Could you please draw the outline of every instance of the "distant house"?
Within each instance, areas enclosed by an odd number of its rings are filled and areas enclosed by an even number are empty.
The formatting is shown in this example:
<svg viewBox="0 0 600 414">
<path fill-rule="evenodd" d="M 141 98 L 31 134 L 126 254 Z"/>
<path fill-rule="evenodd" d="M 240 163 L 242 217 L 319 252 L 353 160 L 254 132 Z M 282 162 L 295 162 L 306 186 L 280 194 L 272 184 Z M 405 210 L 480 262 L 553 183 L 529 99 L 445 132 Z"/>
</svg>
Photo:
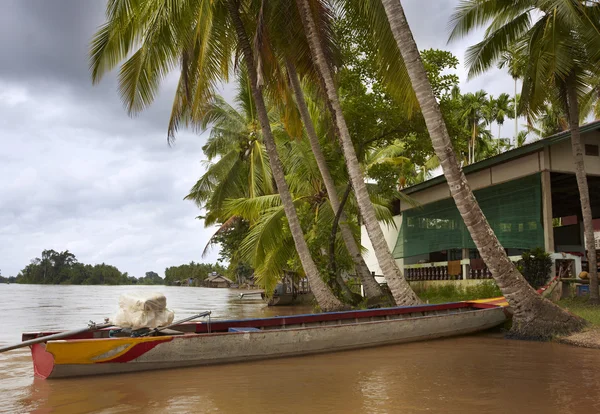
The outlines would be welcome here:
<svg viewBox="0 0 600 414">
<path fill-rule="evenodd" d="M 214 273 L 210 275 L 205 279 L 204 284 L 206 287 L 215 288 L 229 288 L 234 282 L 224 276 Z"/>
</svg>

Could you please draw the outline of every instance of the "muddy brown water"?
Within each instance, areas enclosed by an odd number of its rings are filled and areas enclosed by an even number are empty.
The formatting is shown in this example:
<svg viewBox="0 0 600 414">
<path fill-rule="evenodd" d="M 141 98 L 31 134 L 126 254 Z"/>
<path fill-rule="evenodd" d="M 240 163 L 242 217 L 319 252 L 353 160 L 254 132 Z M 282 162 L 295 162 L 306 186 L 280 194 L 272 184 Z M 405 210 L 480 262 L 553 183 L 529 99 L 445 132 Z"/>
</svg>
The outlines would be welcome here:
<svg viewBox="0 0 600 414">
<path fill-rule="evenodd" d="M 226 365 L 74 379 L 42 380 L 33 377 L 31 359 L 26 349 L 0 354 L 0 413 L 38 412 L 44 413 L 389 413 L 600 413 L 600 351 L 570 347 L 566 345 L 505 340 L 500 333 L 493 332 L 480 335 L 311 356 Z M 259 301 L 239 302 L 237 290 L 172 287 L 24 286 L 26 285 L 0 285 L 0 346 L 19 341 L 21 331 L 80 327 L 92 319 L 98 321 L 114 312 L 120 292 L 142 290 L 163 291 L 177 319 L 204 310 L 211 310 L 217 319 L 264 317 L 294 313 L 308 313 L 310 308 L 269 308 Z"/>
</svg>

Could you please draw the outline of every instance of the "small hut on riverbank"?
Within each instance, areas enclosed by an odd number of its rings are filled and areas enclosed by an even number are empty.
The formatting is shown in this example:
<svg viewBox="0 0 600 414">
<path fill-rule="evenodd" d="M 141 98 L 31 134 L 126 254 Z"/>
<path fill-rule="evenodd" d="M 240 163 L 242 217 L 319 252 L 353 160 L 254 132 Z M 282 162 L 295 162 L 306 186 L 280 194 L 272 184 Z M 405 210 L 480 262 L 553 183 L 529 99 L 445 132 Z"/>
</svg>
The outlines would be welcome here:
<svg viewBox="0 0 600 414">
<path fill-rule="evenodd" d="M 219 274 L 212 274 L 204 280 L 204 285 L 205 287 L 216 288 L 229 288 L 234 282 L 226 277 Z"/>
</svg>

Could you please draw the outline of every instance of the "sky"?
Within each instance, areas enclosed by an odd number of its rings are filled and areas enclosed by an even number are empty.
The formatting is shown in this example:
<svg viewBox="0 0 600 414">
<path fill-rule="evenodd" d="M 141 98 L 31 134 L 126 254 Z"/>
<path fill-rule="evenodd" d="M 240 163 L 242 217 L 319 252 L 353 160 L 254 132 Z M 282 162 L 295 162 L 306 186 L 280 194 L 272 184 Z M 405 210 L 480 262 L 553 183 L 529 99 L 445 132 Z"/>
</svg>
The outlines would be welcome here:
<svg viewBox="0 0 600 414">
<path fill-rule="evenodd" d="M 153 105 L 134 119 L 126 114 L 119 97 L 114 73 L 107 75 L 99 85 L 92 85 L 88 68 L 87 52 L 91 36 L 104 21 L 105 2 L 100 0 L 2 0 L 0 19 L 0 230 L 0 271 L 3 276 L 15 275 L 45 249 L 70 250 L 83 263 L 105 263 L 117 266 L 121 271 L 139 277 L 152 270 L 163 276 L 165 268 L 195 261 L 215 262 L 218 256 L 218 246 L 202 259 L 202 251 L 216 228 L 205 228 L 203 222 L 195 218 L 201 213 L 193 202 L 182 200 L 204 170 L 201 148 L 208 135 L 181 130 L 173 147 L 166 144 L 166 129 L 177 78 L 175 73 L 166 79 Z M 462 61 L 467 47 L 481 39 L 481 31 L 448 45 L 448 21 L 457 0 L 403 0 L 406 14 L 420 49 L 436 48 L 450 50 Z M 512 78 L 496 70 L 467 82 L 463 67 L 458 70 L 463 92 L 483 89 L 494 95 L 513 90 Z M 231 97 L 233 89 L 231 85 L 223 85 L 223 95 Z"/>
</svg>

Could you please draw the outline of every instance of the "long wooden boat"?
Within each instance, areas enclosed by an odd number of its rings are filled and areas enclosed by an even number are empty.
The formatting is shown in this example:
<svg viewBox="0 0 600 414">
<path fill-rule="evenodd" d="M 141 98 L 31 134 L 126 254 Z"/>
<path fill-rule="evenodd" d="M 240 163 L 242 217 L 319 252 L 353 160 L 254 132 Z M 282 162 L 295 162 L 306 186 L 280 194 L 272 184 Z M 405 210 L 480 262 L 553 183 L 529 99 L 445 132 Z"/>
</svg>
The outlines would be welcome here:
<svg viewBox="0 0 600 414">
<path fill-rule="evenodd" d="M 52 378 L 119 373 L 245 361 L 320 353 L 439 338 L 472 333 L 495 327 L 503 323 L 508 315 L 505 308 L 485 303 L 460 302 L 437 305 L 429 305 L 327 313 L 255 319 L 184 323 L 176 326 L 165 335 L 142 337 L 109 337 L 109 328 L 83 333 L 60 340 L 51 340 L 31 346 L 35 375 L 44 378 Z M 57 333 L 52 332 L 23 333 L 23 341 Z"/>
</svg>

